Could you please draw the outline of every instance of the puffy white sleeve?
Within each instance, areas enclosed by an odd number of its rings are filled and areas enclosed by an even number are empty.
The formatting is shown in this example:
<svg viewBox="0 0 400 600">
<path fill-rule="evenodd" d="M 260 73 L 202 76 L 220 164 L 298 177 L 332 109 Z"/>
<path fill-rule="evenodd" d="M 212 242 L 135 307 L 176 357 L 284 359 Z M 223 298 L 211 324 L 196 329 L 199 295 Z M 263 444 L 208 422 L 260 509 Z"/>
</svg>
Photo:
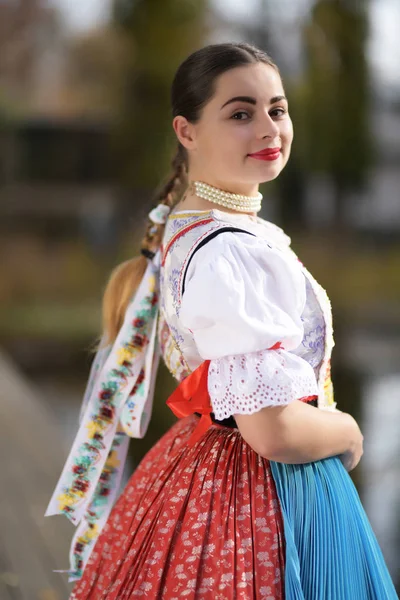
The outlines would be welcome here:
<svg viewBox="0 0 400 600">
<path fill-rule="evenodd" d="M 182 325 L 191 331 L 199 353 L 204 360 L 210 359 L 208 388 L 215 417 L 219 420 L 235 414 L 252 414 L 267 406 L 283 405 L 308 396 L 318 396 L 318 386 L 312 365 L 292 352 L 302 343 L 304 332 L 301 316 L 306 302 L 306 284 L 305 277 L 295 257 L 271 247 L 262 239 L 241 233 L 226 232 L 217 236 L 196 252 L 188 269 L 179 315 Z M 271 350 L 279 341 L 281 348 Z"/>
</svg>

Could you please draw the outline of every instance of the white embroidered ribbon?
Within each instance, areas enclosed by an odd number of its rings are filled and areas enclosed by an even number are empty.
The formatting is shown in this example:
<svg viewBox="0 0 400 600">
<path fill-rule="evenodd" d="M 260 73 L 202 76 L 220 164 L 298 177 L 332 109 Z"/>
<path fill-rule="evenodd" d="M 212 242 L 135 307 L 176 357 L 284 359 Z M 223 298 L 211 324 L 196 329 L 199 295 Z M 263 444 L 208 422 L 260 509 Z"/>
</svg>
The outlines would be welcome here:
<svg viewBox="0 0 400 600">
<path fill-rule="evenodd" d="M 129 437 L 122 433 L 116 433 L 111 449 L 97 487 L 86 512 L 76 530 L 70 546 L 69 559 L 70 568 L 66 571 L 69 575 L 68 581 L 72 582 L 80 579 L 98 538 L 105 525 L 119 493 L 130 441 Z M 107 475 L 107 479 L 103 484 L 101 480 L 103 475 Z M 102 495 L 105 489 L 108 495 Z"/>
<path fill-rule="evenodd" d="M 149 263 L 138 290 L 127 309 L 124 322 L 113 346 L 100 349 L 93 362 L 82 406 L 80 427 L 60 477 L 46 511 L 45 516 L 64 514 L 78 527 L 71 546 L 70 559 L 70 582 L 80 577 L 96 540 L 108 517 L 118 491 L 128 448 L 129 438 L 124 435 L 124 430 L 131 437 L 144 437 L 149 423 L 153 400 L 156 375 L 160 356 L 156 338 L 157 331 L 160 255 L 158 251 L 153 261 Z M 116 432 L 120 421 L 123 431 Z"/>
<path fill-rule="evenodd" d="M 143 381 L 133 395 L 129 396 L 122 409 L 120 420 L 123 429 L 128 436 L 135 438 L 143 438 L 147 430 L 151 415 L 154 395 L 155 382 L 160 356 L 158 345 L 156 344 L 157 330 L 157 319 L 153 319 L 152 330 L 150 336 L 149 346 L 145 358 L 145 362 L 143 374 Z"/>
<path fill-rule="evenodd" d="M 90 370 L 87 383 L 82 402 L 79 417 L 79 426 L 81 423 L 85 412 L 93 390 L 94 385 L 110 353 L 112 348 L 112 344 L 105 346 L 104 343 L 104 335 L 100 342 L 99 347 L 93 360 Z"/>
</svg>

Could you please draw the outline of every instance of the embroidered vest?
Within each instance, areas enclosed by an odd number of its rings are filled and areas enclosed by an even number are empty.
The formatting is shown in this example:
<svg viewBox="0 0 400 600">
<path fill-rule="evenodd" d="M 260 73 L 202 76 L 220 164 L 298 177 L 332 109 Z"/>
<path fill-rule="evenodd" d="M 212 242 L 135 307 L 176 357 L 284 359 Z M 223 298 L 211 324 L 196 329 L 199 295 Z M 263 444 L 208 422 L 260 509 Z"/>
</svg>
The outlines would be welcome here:
<svg viewBox="0 0 400 600">
<path fill-rule="evenodd" d="M 296 259 L 306 278 L 307 300 L 302 319 L 311 311 L 319 311 L 322 316 L 321 326 L 318 327 L 320 337 L 318 341 L 322 346 L 321 351 L 322 358 L 314 365 L 309 357 L 315 345 L 313 333 L 305 330 L 301 355 L 313 365 L 319 388 L 318 407 L 333 411 L 335 406 L 330 367 L 332 350 L 334 346 L 331 305 L 326 292 L 303 265 L 289 245 L 291 240 L 278 226 L 259 219 L 253 222 L 246 218 L 238 219 L 220 211 L 205 211 L 171 214 L 167 224 L 161 251 L 162 258 L 160 276 L 160 288 L 161 298 L 158 333 L 161 352 L 167 367 L 175 378 L 180 382 L 203 362 L 197 351 L 191 332 L 182 326 L 179 319 L 180 305 L 184 290 L 185 276 L 190 262 L 195 252 L 216 235 L 223 234 L 223 231 L 240 231 L 262 237 L 270 247 L 274 247 L 290 254 L 291 259 Z M 260 229 L 261 224 L 269 225 L 266 229 Z"/>
</svg>

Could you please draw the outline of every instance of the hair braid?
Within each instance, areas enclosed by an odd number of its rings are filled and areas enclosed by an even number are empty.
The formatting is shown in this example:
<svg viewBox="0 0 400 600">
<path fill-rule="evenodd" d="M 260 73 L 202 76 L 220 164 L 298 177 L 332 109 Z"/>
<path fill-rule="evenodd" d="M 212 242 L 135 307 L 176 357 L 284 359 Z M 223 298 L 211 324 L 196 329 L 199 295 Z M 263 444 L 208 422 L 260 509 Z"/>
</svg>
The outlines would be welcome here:
<svg viewBox="0 0 400 600">
<path fill-rule="evenodd" d="M 105 344 L 113 343 L 123 322 L 127 307 L 144 274 L 147 267 L 147 258 L 153 258 L 161 244 L 165 228 L 165 224 L 156 224 L 149 219 L 141 246 L 141 255 L 128 260 L 117 266 L 111 273 L 103 298 L 103 330 L 105 334 Z M 172 173 L 168 180 L 156 194 L 153 199 L 153 205 L 163 204 L 172 208 L 178 202 L 183 191 L 187 184 L 187 156 L 184 148 L 180 143 L 171 164 L 172 168 Z"/>
<path fill-rule="evenodd" d="M 187 162 L 185 150 L 180 143 L 171 164 L 172 168 L 172 173 L 166 184 L 155 194 L 153 201 L 154 205 L 162 204 L 172 208 L 176 205 L 180 198 L 184 189 L 187 185 Z M 149 219 L 147 226 L 145 235 L 142 241 L 141 252 L 146 258 L 152 258 L 160 246 L 166 225 L 160 224 L 155 224 Z"/>
</svg>

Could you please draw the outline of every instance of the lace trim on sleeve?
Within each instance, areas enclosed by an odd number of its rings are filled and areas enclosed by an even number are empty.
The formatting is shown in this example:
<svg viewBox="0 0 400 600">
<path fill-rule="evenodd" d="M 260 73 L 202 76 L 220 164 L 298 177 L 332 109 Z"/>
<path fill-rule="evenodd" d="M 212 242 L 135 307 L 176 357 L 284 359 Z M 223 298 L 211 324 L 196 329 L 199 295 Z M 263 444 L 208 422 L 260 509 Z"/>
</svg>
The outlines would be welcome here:
<svg viewBox="0 0 400 600">
<path fill-rule="evenodd" d="M 297 399 L 314 395 L 318 397 L 318 389 L 317 382 L 313 368 L 308 362 L 293 353 L 281 349 L 279 350 L 264 350 L 246 354 L 227 356 L 210 361 L 208 380 L 208 389 L 215 418 L 219 420 L 225 419 L 234 414 L 252 414 L 267 406 L 286 405 Z"/>
</svg>

